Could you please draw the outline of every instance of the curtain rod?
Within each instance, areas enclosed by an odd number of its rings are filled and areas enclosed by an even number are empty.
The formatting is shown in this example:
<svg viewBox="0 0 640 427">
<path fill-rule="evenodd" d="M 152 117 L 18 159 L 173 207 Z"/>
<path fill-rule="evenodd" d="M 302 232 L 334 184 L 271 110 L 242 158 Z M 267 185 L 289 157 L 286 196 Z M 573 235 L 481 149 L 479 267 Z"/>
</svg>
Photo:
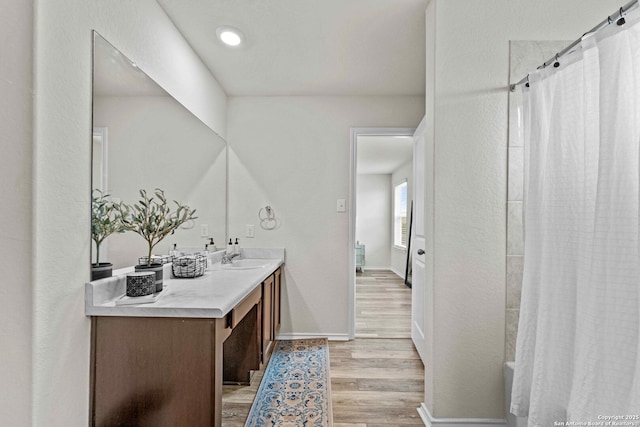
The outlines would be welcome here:
<svg viewBox="0 0 640 427">
<path fill-rule="evenodd" d="M 615 21 L 619 25 L 623 25 L 625 22 L 623 15 L 629 11 L 638 7 L 640 0 L 632 0 L 590 30 L 582 35 L 583 36 L 575 41 L 538 67 L 538 69 L 543 68 L 553 63 L 555 68 L 559 66 L 558 59 L 569 52 L 582 41 L 582 37 L 588 34 L 597 32 Z M 510 90 L 514 92 L 517 86 L 528 82 L 528 75 L 527 75 L 516 83 L 510 85 Z"/>
</svg>

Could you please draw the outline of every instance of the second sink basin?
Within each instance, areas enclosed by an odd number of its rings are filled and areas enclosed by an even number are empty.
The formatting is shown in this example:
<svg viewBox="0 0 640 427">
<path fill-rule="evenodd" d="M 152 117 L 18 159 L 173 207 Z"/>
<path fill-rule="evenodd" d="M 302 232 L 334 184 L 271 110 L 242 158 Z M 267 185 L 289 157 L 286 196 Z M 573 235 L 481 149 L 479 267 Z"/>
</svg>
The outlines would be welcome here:
<svg viewBox="0 0 640 427">
<path fill-rule="evenodd" d="M 243 259 L 239 260 L 235 260 L 230 264 L 222 264 L 222 269 L 237 270 L 255 269 L 264 267 L 268 264 L 267 260 L 261 259 Z"/>
</svg>

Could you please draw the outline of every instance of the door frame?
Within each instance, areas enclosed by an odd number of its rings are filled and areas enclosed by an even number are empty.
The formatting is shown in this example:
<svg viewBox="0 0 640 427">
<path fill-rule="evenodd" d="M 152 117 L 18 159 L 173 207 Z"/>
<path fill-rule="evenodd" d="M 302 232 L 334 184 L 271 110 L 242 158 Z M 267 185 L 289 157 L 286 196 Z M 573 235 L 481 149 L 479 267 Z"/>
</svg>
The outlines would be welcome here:
<svg viewBox="0 0 640 427">
<path fill-rule="evenodd" d="M 349 230 L 348 249 L 349 287 L 348 294 L 349 298 L 348 311 L 349 324 L 348 333 L 350 341 L 355 338 L 355 326 L 356 316 L 355 307 L 356 289 L 355 284 L 356 280 L 355 259 L 356 204 L 357 182 L 357 139 L 361 136 L 408 136 L 413 137 L 416 128 L 410 127 L 356 127 L 351 129 L 350 136 L 350 169 L 349 192 Z"/>
</svg>

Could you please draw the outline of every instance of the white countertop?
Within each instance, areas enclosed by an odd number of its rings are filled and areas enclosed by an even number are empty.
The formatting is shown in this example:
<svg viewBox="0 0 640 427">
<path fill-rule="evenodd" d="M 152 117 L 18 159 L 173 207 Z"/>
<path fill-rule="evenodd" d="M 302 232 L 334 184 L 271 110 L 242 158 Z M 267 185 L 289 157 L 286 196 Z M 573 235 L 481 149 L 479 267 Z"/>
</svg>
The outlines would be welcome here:
<svg viewBox="0 0 640 427">
<path fill-rule="evenodd" d="M 165 265 L 163 289 L 157 301 L 152 303 L 129 305 L 116 305 L 115 301 L 126 293 L 126 274 L 121 274 L 116 276 L 86 283 L 85 288 L 85 315 L 90 316 L 168 317 L 209 318 L 221 318 L 225 316 L 280 266 L 284 263 L 284 249 L 242 249 L 242 259 L 264 259 L 264 267 L 249 269 L 226 269 L 218 262 L 210 267 L 203 276 L 189 279 L 178 279 L 172 277 L 170 264 Z"/>
</svg>

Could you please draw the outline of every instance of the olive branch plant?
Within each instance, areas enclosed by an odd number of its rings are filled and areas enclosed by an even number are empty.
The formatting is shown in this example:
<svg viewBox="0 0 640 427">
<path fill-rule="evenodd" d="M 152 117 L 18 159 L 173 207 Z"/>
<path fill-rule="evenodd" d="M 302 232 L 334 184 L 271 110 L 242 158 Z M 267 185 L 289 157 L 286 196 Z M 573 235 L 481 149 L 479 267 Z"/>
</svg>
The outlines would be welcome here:
<svg viewBox="0 0 640 427">
<path fill-rule="evenodd" d="M 122 217 L 122 224 L 127 231 L 132 231 L 144 238 L 148 245 L 147 265 L 150 266 L 152 262 L 152 252 L 154 247 L 168 235 L 174 233 L 180 226 L 189 221 L 198 218 L 194 215 L 196 210 L 181 204 L 174 200 L 176 207 L 174 211 L 172 211 L 162 189 L 156 188 L 153 195 L 149 196 L 145 190 L 139 190 L 141 199 L 132 205 L 121 203 L 117 205 Z"/>
<path fill-rule="evenodd" d="M 104 193 L 98 189 L 94 189 L 92 196 L 91 236 L 96 246 L 96 265 L 100 265 L 100 246 L 105 239 L 115 232 L 122 233 L 126 231 L 123 221 L 122 212 L 118 204 L 112 201 L 109 194 Z"/>
</svg>

